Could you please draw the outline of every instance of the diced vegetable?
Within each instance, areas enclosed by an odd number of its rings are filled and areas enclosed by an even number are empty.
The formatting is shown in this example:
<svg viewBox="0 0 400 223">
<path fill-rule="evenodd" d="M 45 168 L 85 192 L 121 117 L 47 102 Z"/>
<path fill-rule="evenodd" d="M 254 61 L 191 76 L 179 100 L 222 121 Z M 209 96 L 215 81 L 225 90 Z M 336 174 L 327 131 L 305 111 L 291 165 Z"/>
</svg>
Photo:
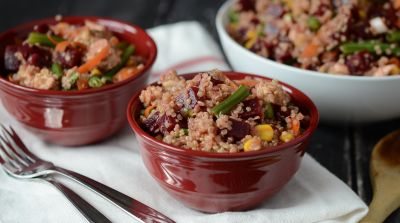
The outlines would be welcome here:
<svg viewBox="0 0 400 223">
<path fill-rule="evenodd" d="M 58 43 L 57 44 L 55 47 L 55 51 L 58 52 L 64 52 L 65 50 L 68 46 L 69 44 L 70 46 L 70 42 L 68 41 L 62 41 Z"/>
<path fill-rule="evenodd" d="M 284 142 L 288 142 L 292 140 L 293 138 L 294 140 L 294 138 L 293 134 L 290 133 L 286 131 L 285 131 L 281 133 L 280 140 Z"/>
<path fill-rule="evenodd" d="M 81 90 L 89 88 L 88 80 L 89 79 L 85 78 L 80 77 L 77 81 L 76 83 L 78 90 Z"/>
<path fill-rule="evenodd" d="M 230 123 L 231 121 L 231 126 L 232 128 L 228 131 L 226 135 L 227 137 L 231 137 L 234 141 L 239 141 L 248 135 L 251 135 L 251 125 L 244 121 L 240 121 L 233 119 L 229 119 Z"/>
<path fill-rule="evenodd" d="M 188 135 L 189 134 L 189 130 L 186 128 L 181 129 L 183 130 L 185 135 Z"/>
<path fill-rule="evenodd" d="M 245 152 L 251 151 L 252 150 L 252 146 L 254 142 L 254 139 L 250 139 L 246 141 L 243 146 Z"/>
<path fill-rule="evenodd" d="M 265 107 L 264 114 L 265 118 L 272 119 L 274 118 L 274 111 L 273 107 L 271 103 L 267 103 Z"/>
<path fill-rule="evenodd" d="M 112 78 L 110 77 L 103 76 L 102 75 L 101 80 L 104 84 L 109 83 L 113 82 L 112 81 Z"/>
<path fill-rule="evenodd" d="M 70 81 L 71 85 L 75 84 L 75 83 L 78 79 L 79 78 L 79 74 L 75 72 L 70 76 Z"/>
<path fill-rule="evenodd" d="M 51 41 L 48 36 L 45 34 L 40 33 L 36 32 L 31 32 L 28 37 L 26 41 L 30 44 L 38 44 L 43 46 L 54 47 L 55 47 L 55 45 L 52 40 L 55 40 L 54 41 L 58 42 L 62 42 L 64 40 L 60 37 L 56 36 L 51 36 L 52 39 Z"/>
<path fill-rule="evenodd" d="M 313 16 L 310 16 L 307 21 L 307 25 L 309 26 L 310 30 L 314 31 L 314 32 L 316 31 L 320 28 L 321 24 L 319 20 L 317 20 L 319 19 Z"/>
<path fill-rule="evenodd" d="M 103 86 L 104 84 L 98 76 L 93 76 L 89 78 L 89 82 L 88 83 L 91 88 L 97 88 Z"/>
<path fill-rule="evenodd" d="M 245 119 L 256 118 L 261 121 L 263 118 L 263 110 L 262 105 L 260 100 L 256 98 L 252 98 L 254 99 L 245 100 L 241 103 L 243 103 L 243 111 L 239 115 L 240 118 Z"/>
<path fill-rule="evenodd" d="M 95 68 L 91 70 L 90 74 L 96 76 L 98 76 L 102 74 L 102 73 L 99 69 Z"/>
<path fill-rule="evenodd" d="M 382 43 L 375 41 L 371 41 L 367 42 L 361 42 L 357 43 L 355 42 L 351 42 L 343 44 L 340 46 L 340 50 L 345 54 L 350 54 L 355 53 L 361 51 L 367 51 L 371 53 L 378 54 L 384 54 L 391 55 L 400 56 L 400 48 L 392 44 Z M 378 50 L 379 52 L 376 51 Z"/>
<path fill-rule="evenodd" d="M 228 13 L 228 15 L 230 23 L 231 23 L 235 24 L 239 22 L 239 15 L 236 11 L 232 10 L 231 9 Z"/>
<path fill-rule="evenodd" d="M 312 58 L 317 56 L 319 52 L 319 46 L 317 44 L 311 43 L 308 45 L 307 45 L 301 55 L 301 58 Z"/>
<path fill-rule="evenodd" d="M 60 79 L 63 75 L 63 71 L 60 65 L 61 64 L 55 63 L 53 63 L 51 68 L 52 72 L 56 75 L 57 79 Z"/>
<path fill-rule="evenodd" d="M 151 111 L 157 106 L 152 105 L 150 106 L 148 106 L 144 111 L 144 115 L 146 118 L 150 115 Z"/>
<path fill-rule="evenodd" d="M 272 140 L 274 135 L 274 131 L 270 124 L 261 124 L 256 126 L 255 127 L 255 131 L 256 135 L 260 137 L 262 141 L 270 141 Z"/>
<path fill-rule="evenodd" d="M 241 85 L 244 85 L 249 87 L 253 87 L 260 81 L 258 81 L 254 79 L 244 79 L 240 80 L 236 80 L 235 82 Z"/>
<path fill-rule="evenodd" d="M 109 77 L 111 77 L 115 75 L 120 69 L 124 67 L 128 60 L 130 56 L 134 53 L 135 49 L 136 48 L 132 45 L 129 45 L 129 46 L 125 48 L 121 57 L 121 62 L 113 68 L 104 74 L 104 76 Z"/>
<path fill-rule="evenodd" d="M 224 114 L 228 113 L 231 109 L 242 101 L 250 95 L 249 89 L 243 85 L 240 85 L 238 89 L 231 95 L 226 99 L 217 105 L 213 108 L 212 109 L 213 114 L 216 115 Z"/>
<path fill-rule="evenodd" d="M 255 137 L 256 138 L 252 138 L 245 141 L 243 147 L 245 152 L 254 151 L 261 149 L 261 141 L 260 139 Z"/>
<path fill-rule="evenodd" d="M 141 70 L 136 67 L 125 67 L 121 69 L 115 74 L 113 78 L 114 82 L 119 82 L 125 80 L 129 78 L 137 75 Z"/>
<path fill-rule="evenodd" d="M 386 36 L 386 39 L 390 42 L 400 42 L 400 31 L 395 31 L 390 33 L 389 32 Z"/>
<path fill-rule="evenodd" d="M 104 47 L 100 49 L 98 53 L 93 57 L 87 61 L 82 65 L 78 68 L 78 72 L 82 74 L 82 73 L 86 73 L 93 69 L 94 68 L 108 55 L 110 48 L 111 47 L 107 44 L 108 45 L 104 45 Z"/>
<path fill-rule="evenodd" d="M 292 122 L 292 130 L 295 136 L 297 136 L 300 132 L 300 122 L 296 119 L 295 118 Z"/>
<path fill-rule="evenodd" d="M 126 49 L 129 45 L 129 43 L 124 41 L 119 42 L 116 46 L 117 48 L 122 50 Z"/>
</svg>

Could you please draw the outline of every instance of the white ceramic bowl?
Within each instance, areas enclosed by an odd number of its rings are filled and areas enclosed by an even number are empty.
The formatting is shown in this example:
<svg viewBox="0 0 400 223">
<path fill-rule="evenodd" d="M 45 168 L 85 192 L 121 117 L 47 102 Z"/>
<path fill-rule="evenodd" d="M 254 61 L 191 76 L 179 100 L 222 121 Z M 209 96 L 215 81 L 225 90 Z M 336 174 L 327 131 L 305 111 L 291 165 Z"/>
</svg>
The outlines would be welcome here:
<svg viewBox="0 0 400 223">
<path fill-rule="evenodd" d="M 226 31 L 225 28 L 228 21 L 228 11 L 235 0 L 228 0 L 219 10 L 216 19 L 216 27 L 225 53 L 231 65 L 235 71 L 253 73 L 262 75 L 276 79 L 294 86 L 307 94 L 316 104 L 320 113 L 322 121 L 335 122 L 343 122 L 362 123 L 386 120 L 400 117 L 400 75 L 385 77 L 373 77 L 351 76 L 335 75 L 306 70 L 278 63 L 274 61 L 260 56 L 246 49 L 232 39 Z"/>
</svg>

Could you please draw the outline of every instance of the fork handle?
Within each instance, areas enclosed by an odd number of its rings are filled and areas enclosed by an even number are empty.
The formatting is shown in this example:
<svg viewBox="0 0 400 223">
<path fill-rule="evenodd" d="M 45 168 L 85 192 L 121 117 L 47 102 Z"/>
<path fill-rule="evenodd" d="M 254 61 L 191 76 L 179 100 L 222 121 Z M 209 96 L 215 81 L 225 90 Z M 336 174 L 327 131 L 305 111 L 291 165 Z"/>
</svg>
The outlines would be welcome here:
<svg viewBox="0 0 400 223">
<path fill-rule="evenodd" d="M 171 223 L 175 223 L 175 222 L 163 214 L 136 200 L 101 183 L 73 171 L 67 170 L 63 168 L 59 167 L 55 167 L 54 171 L 71 179 L 77 182 L 91 190 L 99 195 L 111 203 L 120 208 L 138 221 L 147 223 L 148 222 Z"/>
<path fill-rule="evenodd" d="M 62 183 L 55 179 L 50 177 L 45 177 L 47 178 L 42 178 L 47 181 L 53 185 L 63 193 L 67 198 L 80 212 L 86 219 L 88 222 L 93 223 L 111 223 L 111 221 L 101 213 L 94 207 L 81 197 Z"/>
</svg>

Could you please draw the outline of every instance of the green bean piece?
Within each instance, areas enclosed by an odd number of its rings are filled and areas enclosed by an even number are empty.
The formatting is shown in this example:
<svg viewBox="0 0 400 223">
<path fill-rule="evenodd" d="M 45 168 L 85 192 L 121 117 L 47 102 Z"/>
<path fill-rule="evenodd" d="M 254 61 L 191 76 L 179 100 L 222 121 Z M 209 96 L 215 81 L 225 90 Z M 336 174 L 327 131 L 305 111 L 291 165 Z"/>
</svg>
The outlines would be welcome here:
<svg viewBox="0 0 400 223">
<path fill-rule="evenodd" d="M 32 32 L 28 35 L 27 42 L 30 44 L 38 44 L 43 46 L 54 47 L 55 47 L 55 44 L 50 40 L 46 34 L 36 32 Z M 52 35 L 51 38 L 57 42 L 60 42 L 64 40 L 60 37 Z"/>
<path fill-rule="evenodd" d="M 88 85 L 92 88 L 98 88 L 104 85 L 104 84 L 100 77 L 96 76 L 93 76 L 89 78 Z"/>
<path fill-rule="evenodd" d="M 307 23 L 310 29 L 315 32 L 316 31 L 320 28 L 321 24 L 319 20 L 317 20 L 319 19 L 313 16 L 310 16 L 307 21 Z"/>
<path fill-rule="evenodd" d="M 62 82 L 62 86 L 63 90 L 70 90 L 72 89 L 74 84 L 76 83 L 79 78 L 79 73 L 77 72 L 72 73 L 70 76 L 63 76 L 62 79 L 63 79 Z M 68 81 L 70 83 L 68 84 L 64 84 L 64 81 Z"/>
<path fill-rule="evenodd" d="M 52 72 L 54 73 L 58 80 L 59 79 L 63 76 L 63 71 L 61 66 L 59 66 L 61 65 L 57 63 L 53 63 L 51 67 Z"/>
<path fill-rule="evenodd" d="M 376 41 L 371 41 L 367 42 L 361 42 L 355 43 L 357 42 L 351 42 L 345 43 L 340 46 L 340 50 L 346 55 L 351 54 L 362 51 L 367 51 L 371 53 L 378 54 L 384 54 L 389 55 L 400 56 L 400 49 L 398 46 L 391 44 L 383 43 Z"/>
<path fill-rule="evenodd" d="M 112 78 L 110 77 L 103 76 L 102 75 L 101 80 L 104 84 L 108 83 L 112 83 Z"/>
<path fill-rule="evenodd" d="M 264 114 L 265 118 L 272 119 L 274 118 L 274 111 L 273 107 L 271 103 L 267 103 L 265 107 Z"/>
<path fill-rule="evenodd" d="M 387 34 L 386 37 L 387 41 L 392 42 L 400 42 L 400 31 L 398 30 Z"/>
<path fill-rule="evenodd" d="M 119 42 L 116 46 L 118 49 L 122 50 L 126 49 L 129 45 L 129 43 L 124 41 Z"/>
<path fill-rule="evenodd" d="M 79 78 L 79 73 L 78 72 L 74 72 L 70 77 L 70 81 L 71 85 L 75 84 L 76 82 Z"/>
<path fill-rule="evenodd" d="M 121 62 L 103 75 L 106 77 L 110 77 L 114 76 L 117 72 L 125 66 L 128 61 L 129 57 L 134 53 L 135 49 L 136 48 L 132 45 L 129 45 L 129 46 L 125 48 L 121 57 Z"/>
<path fill-rule="evenodd" d="M 239 22 L 239 15 L 236 11 L 232 10 L 231 9 L 228 13 L 228 17 L 230 22 L 231 23 L 235 24 Z"/>
<path fill-rule="evenodd" d="M 242 101 L 250 95 L 249 89 L 246 87 L 242 85 L 240 85 L 238 89 L 231 95 L 226 99 L 217 105 L 213 108 L 212 107 L 212 111 L 214 115 L 227 114 L 231 109 Z"/>
</svg>

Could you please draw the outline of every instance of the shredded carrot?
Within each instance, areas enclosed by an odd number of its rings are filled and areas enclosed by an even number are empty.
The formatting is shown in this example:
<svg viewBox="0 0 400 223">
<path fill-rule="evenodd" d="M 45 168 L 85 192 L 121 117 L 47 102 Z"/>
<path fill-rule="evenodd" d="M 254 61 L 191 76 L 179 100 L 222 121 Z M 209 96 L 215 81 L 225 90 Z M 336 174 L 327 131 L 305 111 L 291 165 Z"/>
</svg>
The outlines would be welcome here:
<svg viewBox="0 0 400 223">
<path fill-rule="evenodd" d="M 117 38 L 114 36 L 110 38 L 110 43 L 112 46 L 116 46 L 119 42 L 118 38 Z"/>
<path fill-rule="evenodd" d="M 393 64 L 400 68 L 400 60 L 394 57 L 390 58 L 388 63 L 391 64 Z"/>
<path fill-rule="evenodd" d="M 104 47 L 92 58 L 78 68 L 78 72 L 81 73 L 86 73 L 96 67 L 108 54 L 110 48 L 109 45 L 107 45 Z"/>
<path fill-rule="evenodd" d="M 70 42 L 68 41 L 64 41 L 57 43 L 57 44 L 55 48 L 55 51 L 58 52 L 64 52 L 66 48 L 70 45 Z"/>
<path fill-rule="evenodd" d="M 77 80 L 77 84 L 76 82 L 78 90 L 81 90 L 89 88 L 88 81 L 88 79 L 86 78 L 81 78 L 81 77 Z"/>
<path fill-rule="evenodd" d="M 114 75 L 113 80 L 115 82 L 117 82 L 125 80 L 136 75 L 140 72 L 141 68 L 133 67 L 124 67 L 126 68 L 122 68 L 119 72 Z"/>
<path fill-rule="evenodd" d="M 150 115 L 151 111 L 156 107 L 154 105 L 151 105 L 147 107 L 144 111 L 144 115 L 146 118 Z"/>
<path fill-rule="evenodd" d="M 319 51 L 319 47 L 318 45 L 314 43 L 311 43 L 307 45 L 301 55 L 302 58 L 312 58 L 318 55 Z"/>
<path fill-rule="evenodd" d="M 243 79 L 239 80 L 236 80 L 236 84 L 237 83 L 240 85 L 244 85 L 250 87 L 251 87 L 255 86 L 258 82 L 257 80 L 249 79 Z"/>
<path fill-rule="evenodd" d="M 73 46 L 78 47 L 84 49 L 86 49 L 86 45 L 84 45 L 84 44 L 80 42 L 75 41 L 71 44 L 73 44 Z"/>
<path fill-rule="evenodd" d="M 300 124 L 299 120 L 295 119 L 293 120 L 292 121 L 292 130 L 294 134 L 294 135 L 298 135 L 300 131 Z"/>
<path fill-rule="evenodd" d="M 394 8 L 396 9 L 400 9 L 400 0 L 395 0 L 394 3 Z"/>
<path fill-rule="evenodd" d="M 50 41 L 51 42 L 55 45 L 59 44 L 58 43 L 55 39 L 54 40 L 50 34 L 47 34 L 47 36 Z"/>
</svg>

